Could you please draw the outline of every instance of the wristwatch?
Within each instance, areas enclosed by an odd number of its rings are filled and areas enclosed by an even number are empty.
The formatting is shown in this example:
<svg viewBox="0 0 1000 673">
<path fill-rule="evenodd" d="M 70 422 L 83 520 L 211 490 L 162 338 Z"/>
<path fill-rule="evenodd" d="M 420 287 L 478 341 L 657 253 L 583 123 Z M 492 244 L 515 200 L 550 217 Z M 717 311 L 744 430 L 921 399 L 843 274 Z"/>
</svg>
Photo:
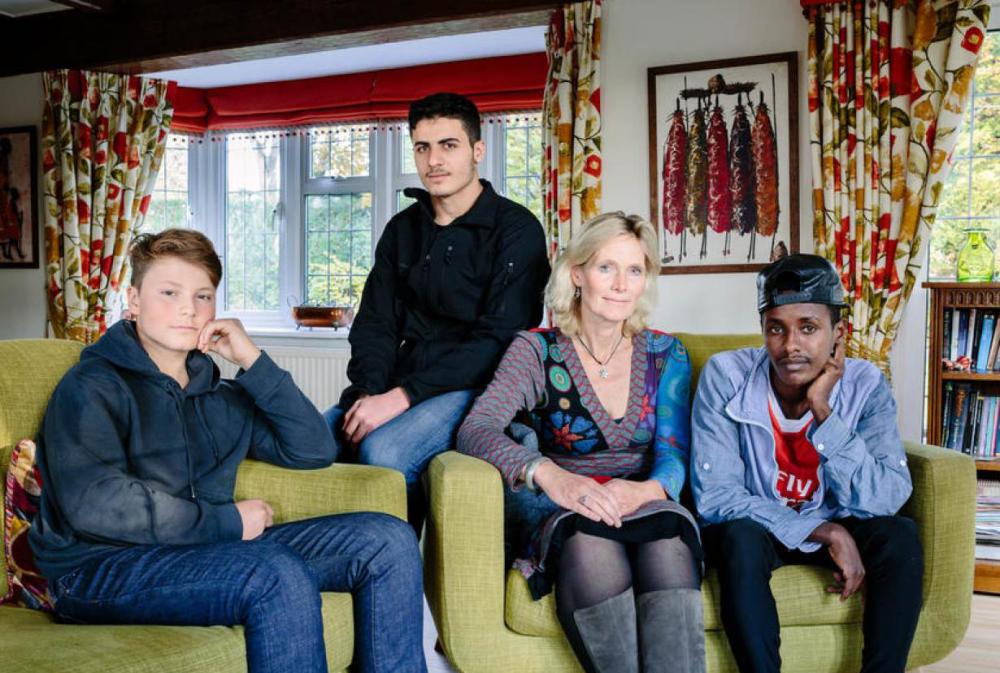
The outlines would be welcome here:
<svg viewBox="0 0 1000 673">
<path fill-rule="evenodd" d="M 550 461 L 550 459 L 544 456 L 539 456 L 526 463 L 524 470 L 524 484 L 528 489 L 529 491 L 536 492 L 538 491 L 533 479 L 535 472 L 540 465 L 545 462 Z"/>
</svg>

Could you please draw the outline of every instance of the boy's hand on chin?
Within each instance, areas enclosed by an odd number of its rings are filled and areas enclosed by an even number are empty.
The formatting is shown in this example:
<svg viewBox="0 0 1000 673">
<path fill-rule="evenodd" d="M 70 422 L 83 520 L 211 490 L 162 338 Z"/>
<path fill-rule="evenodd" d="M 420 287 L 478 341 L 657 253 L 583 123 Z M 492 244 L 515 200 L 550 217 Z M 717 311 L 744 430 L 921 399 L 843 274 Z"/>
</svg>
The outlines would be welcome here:
<svg viewBox="0 0 1000 673">
<path fill-rule="evenodd" d="M 239 366 L 245 370 L 250 368 L 261 354 L 261 352 L 247 334 L 241 322 L 236 319 L 219 319 L 206 323 L 199 334 L 197 349 L 204 353 L 213 352 L 217 353 L 226 360 Z"/>
</svg>

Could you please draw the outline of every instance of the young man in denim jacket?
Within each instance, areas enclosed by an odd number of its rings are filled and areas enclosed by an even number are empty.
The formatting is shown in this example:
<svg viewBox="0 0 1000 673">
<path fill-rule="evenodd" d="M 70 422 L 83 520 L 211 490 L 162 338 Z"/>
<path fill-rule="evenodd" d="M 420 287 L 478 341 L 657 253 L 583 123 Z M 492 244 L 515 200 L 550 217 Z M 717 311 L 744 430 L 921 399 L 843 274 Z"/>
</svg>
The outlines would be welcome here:
<svg viewBox="0 0 1000 673">
<path fill-rule="evenodd" d="M 719 570 L 722 621 L 739 668 L 743 673 L 780 671 L 778 614 L 769 584 L 772 571 L 785 564 L 825 565 L 833 569 L 833 584 L 827 589 L 845 600 L 865 584 L 863 672 L 903 672 L 921 606 L 922 552 L 913 520 L 895 515 L 913 490 L 896 422 L 896 407 L 887 381 L 872 363 L 844 356 L 845 327 L 839 312 L 845 306 L 839 276 L 829 262 L 815 255 L 789 255 L 769 265 L 757 275 L 758 305 L 766 346 L 716 354 L 707 364 L 699 381 L 692 417 L 692 489 L 710 560 Z"/>
</svg>

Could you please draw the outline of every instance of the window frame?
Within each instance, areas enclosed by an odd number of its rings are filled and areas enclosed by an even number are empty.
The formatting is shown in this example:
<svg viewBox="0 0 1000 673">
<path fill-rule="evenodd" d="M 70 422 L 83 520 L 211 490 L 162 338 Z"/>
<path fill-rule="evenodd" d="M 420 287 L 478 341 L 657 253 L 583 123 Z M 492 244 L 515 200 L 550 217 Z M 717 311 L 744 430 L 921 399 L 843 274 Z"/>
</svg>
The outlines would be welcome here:
<svg viewBox="0 0 1000 673">
<path fill-rule="evenodd" d="M 403 120 L 371 126 L 369 138 L 369 175 L 339 178 L 331 177 L 310 178 L 310 132 L 272 131 L 280 136 L 280 195 L 276 213 L 279 236 L 279 309 L 272 311 L 226 310 L 227 276 L 225 270 L 217 294 L 217 316 L 225 318 L 238 318 L 252 333 L 296 333 L 290 307 L 293 298 L 303 302 L 306 294 L 308 256 L 305 225 L 306 197 L 312 195 L 340 195 L 370 190 L 372 194 L 372 256 L 387 223 L 396 212 L 397 192 L 409 187 L 422 187 L 418 175 L 404 172 L 402 156 L 410 130 Z M 227 171 L 227 132 L 207 132 L 204 137 L 188 142 L 188 183 L 189 225 L 205 234 L 213 243 L 225 263 L 227 259 L 226 217 Z M 479 176 L 489 181 L 502 195 L 506 190 L 506 114 L 484 115 L 481 134 L 488 151 L 479 166 Z M 345 337 L 348 330 L 339 330 L 326 334 L 326 336 Z M 535 109 L 523 114 L 538 114 Z"/>
<path fill-rule="evenodd" d="M 968 129 L 960 125 L 955 132 L 960 132 L 959 143 L 967 133 L 968 146 L 964 154 L 957 145 L 953 148 L 949 161 L 949 178 L 960 162 L 966 166 L 967 172 L 964 186 L 966 203 L 965 207 L 966 215 L 941 215 L 939 205 L 935 211 L 935 225 L 928 234 L 925 254 L 924 275 L 929 281 L 955 281 L 957 276 L 956 269 L 952 268 L 949 275 L 941 276 L 932 273 L 932 260 L 935 232 L 941 233 L 940 225 L 946 222 L 965 231 L 979 228 L 992 229 L 991 224 L 1000 221 L 1000 211 L 992 215 L 972 215 L 974 196 L 974 165 L 979 160 L 1000 160 L 1000 153 L 986 154 L 974 154 L 976 122 L 976 101 L 987 101 L 1000 102 L 1000 91 L 979 93 L 975 75 L 971 85 L 967 104 L 969 108 L 964 112 L 962 123 L 968 118 L 969 122 Z M 990 23 L 986 31 L 986 40 L 1000 39 L 1000 11 L 995 11 L 991 14 Z M 991 242 L 996 249 L 1000 245 L 1000 241 L 995 240 Z M 994 5 L 994 11 L 1000 8 Z M 943 190 L 939 202 L 944 195 Z"/>
</svg>

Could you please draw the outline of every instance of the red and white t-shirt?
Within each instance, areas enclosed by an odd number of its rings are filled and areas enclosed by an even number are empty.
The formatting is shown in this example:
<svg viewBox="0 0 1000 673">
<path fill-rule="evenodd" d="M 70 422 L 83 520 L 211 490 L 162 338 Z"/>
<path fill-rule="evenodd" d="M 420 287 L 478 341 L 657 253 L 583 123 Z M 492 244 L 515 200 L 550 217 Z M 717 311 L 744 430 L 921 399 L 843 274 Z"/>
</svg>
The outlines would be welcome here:
<svg viewBox="0 0 1000 673">
<path fill-rule="evenodd" d="M 797 509 L 810 500 L 820 484 L 820 461 L 819 454 L 807 437 L 807 433 L 813 421 L 812 411 L 807 412 L 801 419 L 790 420 L 785 418 L 780 406 L 771 390 L 769 397 L 769 410 L 775 442 L 775 456 L 778 469 L 775 486 L 777 492 L 787 506 Z"/>
</svg>

